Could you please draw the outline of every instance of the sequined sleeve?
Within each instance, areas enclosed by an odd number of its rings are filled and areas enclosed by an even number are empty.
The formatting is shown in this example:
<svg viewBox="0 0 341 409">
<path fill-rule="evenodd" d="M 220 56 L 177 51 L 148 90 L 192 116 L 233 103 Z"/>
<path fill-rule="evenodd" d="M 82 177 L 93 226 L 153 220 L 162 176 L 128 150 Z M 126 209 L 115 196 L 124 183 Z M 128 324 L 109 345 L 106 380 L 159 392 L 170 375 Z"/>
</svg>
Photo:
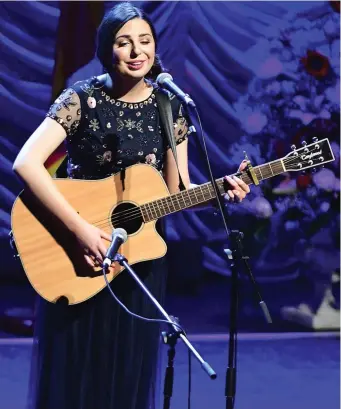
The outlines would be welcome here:
<svg viewBox="0 0 341 409">
<path fill-rule="evenodd" d="M 189 122 L 189 119 L 187 114 L 184 110 L 182 104 L 177 104 L 174 111 L 174 107 L 173 109 L 174 129 L 174 134 L 175 140 L 177 145 L 181 143 L 188 138 L 188 137 L 192 131 L 192 128 Z"/>
<path fill-rule="evenodd" d="M 79 125 L 81 117 L 81 106 L 80 99 L 76 91 L 71 88 L 68 88 L 60 95 L 52 105 L 49 110 L 46 116 L 51 118 L 58 122 L 65 130 L 68 136 L 73 135 L 76 131 Z"/>
</svg>

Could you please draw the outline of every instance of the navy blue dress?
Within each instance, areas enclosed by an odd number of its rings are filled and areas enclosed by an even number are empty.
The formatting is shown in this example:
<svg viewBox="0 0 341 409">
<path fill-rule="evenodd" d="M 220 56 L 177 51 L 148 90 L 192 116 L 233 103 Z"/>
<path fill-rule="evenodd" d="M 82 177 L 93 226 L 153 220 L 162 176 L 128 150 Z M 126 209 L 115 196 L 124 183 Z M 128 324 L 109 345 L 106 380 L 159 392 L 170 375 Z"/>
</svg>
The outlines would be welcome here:
<svg viewBox="0 0 341 409">
<path fill-rule="evenodd" d="M 68 306 L 49 303 L 39 298 L 36 317 L 36 333 L 34 343 L 30 384 L 29 409 L 151 409 L 153 405 L 160 330 L 158 324 L 145 322 L 129 316 L 116 302 L 106 288 L 92 298 L 80 304 Z M 57 121 L 66 131 L 67 167 L 68 177 L 79 179 L 98 179 L 106 177 L 136 163 L 147 163 L 156 167 L 162 174 L 168 145 L 162 128 L 154 90 L 146 100 L 133 104 L 114 99 L 96 77 L 79 82 L 62 93 L 49 110 L 47 116 Z M 145 297 L 128 274 L 122 273 L 111 282 L 113 290 L 129 309 L 138 314 L 152 318 L 160 318 L 151 302 Z M 160 302 L 164 301 L 166 274 L 165 257 L 154 261 L 135 264 L 134 269 L 154 295 Z M 171 99 L 176 140 L 179 144 L 188 137 L 188 123 L 177 100 Z M 94 98 L 96 105 L 89 103 L 89 98 Z"/>
</svg>

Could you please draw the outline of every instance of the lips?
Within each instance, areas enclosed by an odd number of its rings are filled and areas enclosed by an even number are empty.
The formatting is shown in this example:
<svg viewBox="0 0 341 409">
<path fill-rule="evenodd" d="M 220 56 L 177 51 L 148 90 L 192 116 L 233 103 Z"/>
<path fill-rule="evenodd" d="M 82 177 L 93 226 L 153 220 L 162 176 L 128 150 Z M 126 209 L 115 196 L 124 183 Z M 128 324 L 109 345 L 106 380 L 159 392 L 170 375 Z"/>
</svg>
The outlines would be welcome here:
<svg viewBox="0 0 341 409">
<path fill-rule="evenodd" d="M 127 67 L 128 65 L 129 69 L 134 70 L 138 70 L 142 68 L 145 62 L 144 60 L 142 61 L 143 60 L 138 60 L 136 61 L 135 61 L 127 63 Z"/>
</svg>

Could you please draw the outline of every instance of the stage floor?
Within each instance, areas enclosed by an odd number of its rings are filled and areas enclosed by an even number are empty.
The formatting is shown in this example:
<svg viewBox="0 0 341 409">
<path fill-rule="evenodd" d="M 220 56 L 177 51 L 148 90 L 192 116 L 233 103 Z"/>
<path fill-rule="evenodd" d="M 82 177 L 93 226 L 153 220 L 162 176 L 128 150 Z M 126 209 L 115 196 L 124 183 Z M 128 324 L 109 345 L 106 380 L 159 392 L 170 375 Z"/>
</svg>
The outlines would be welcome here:
<svg viewBox="0 0 341 409">
<path fill-rule="evenodd" d="M 338 333 L 305 333 L 245 333 L 240 335 L 238 343 L 238 367 L 237 390 L 235 409 L 340 409 L 340 341 Z M 191 409 L 225 409 L 224 387 L 227 358 L 227 348 L 228 338 L 226 334 L 197 334 L 189 337 L 202 356 L 214 369 L 218 375 L 217 380 L 210 380 L 195 358 L 192 359 L 192 402 Z M 28 338 L 2 338 L 0 342 L 0 409 L 25 409 L 32 339 Z M 174 390 L 171 409 L 187 409 L 188 358 L 187 349 L 180 340 L 176 349 Z M 163 346 L 160 370 L 160 398 L 156 409 L 162 409 L 162 389 L 164 368 L 166 363 L 167 347 Z"/>
</svg>

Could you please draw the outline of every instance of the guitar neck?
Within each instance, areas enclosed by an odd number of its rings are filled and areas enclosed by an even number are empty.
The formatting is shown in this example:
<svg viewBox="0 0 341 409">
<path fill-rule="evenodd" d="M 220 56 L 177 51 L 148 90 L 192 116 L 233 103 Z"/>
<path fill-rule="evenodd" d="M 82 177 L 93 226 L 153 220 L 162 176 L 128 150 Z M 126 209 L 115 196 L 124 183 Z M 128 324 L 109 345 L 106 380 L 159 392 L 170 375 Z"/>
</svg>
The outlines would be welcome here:
<svg viewBox="0 0 341 409">
<path fill-rule="evenodd" d="M 146 222 L 158 219 L 169 214 L 207 202 L 215 197 L 215 192 L 214 188 L 210 182 L 209 182 L 191 189 L 179 192 L 171 195 L 145 204 L 141 206 L 141 211 Z M 256 176 L 259 182 L 285 172 L 285 169 L 282 158 L 253 168 Z M 250 185 L 254 182 L 246 170 L 237 176 L 247 184 Z M 216 180 L 220 195 L 226 193 L 226 188 L 224 178 Z"/>
</svg>

